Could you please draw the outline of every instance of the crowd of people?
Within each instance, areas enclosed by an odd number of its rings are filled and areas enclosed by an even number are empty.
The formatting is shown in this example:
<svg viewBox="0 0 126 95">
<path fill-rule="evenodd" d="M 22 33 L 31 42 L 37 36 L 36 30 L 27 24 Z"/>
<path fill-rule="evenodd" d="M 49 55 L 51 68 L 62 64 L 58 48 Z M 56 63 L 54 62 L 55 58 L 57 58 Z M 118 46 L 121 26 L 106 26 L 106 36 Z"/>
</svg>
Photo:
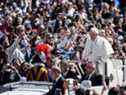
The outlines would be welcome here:
<svg viewBox="0 0 126 95">
<path fill-rule="evenodd" d="M 97 95 L 95 94 L 84 94 L 85 91 L 82 91 L 82 89 L 78 88 L 77 84 L 81 83 L 85 80 L 90 80 L 92 86 L 106 85 L 107 86 L 109 85 L 109 81 L 112 81 L 114 77 L 113 68 L 114 63 L 110 62 L 109 58 L 114 58 L 125 59 L 126 53 L 126 0 L 0 0 L 0 85 L 12 82 L 21 81 L 40 81 L 53 82 L 53 86 L 51 90 L 46 95 L 57 95 L 56 88 L 60 89 L 62 94 L 65 95 L 66 83 L 66 79 L 71 78 L 75 80 L 76 84 L 74 89 L 77 95 Z M 124 94 L 119 94 L 121 91 L 125 92 L 124 88 L 119 90 L 119 89 L 112 87 L 110 91 L 109 95 L 126 95 Z M 111 94 L 117 92 L 118 94 Z M 88 89 L 86 93 L 89 93 Z M 83 94 L 79 93 L 83 92 Z"/>
</svg>

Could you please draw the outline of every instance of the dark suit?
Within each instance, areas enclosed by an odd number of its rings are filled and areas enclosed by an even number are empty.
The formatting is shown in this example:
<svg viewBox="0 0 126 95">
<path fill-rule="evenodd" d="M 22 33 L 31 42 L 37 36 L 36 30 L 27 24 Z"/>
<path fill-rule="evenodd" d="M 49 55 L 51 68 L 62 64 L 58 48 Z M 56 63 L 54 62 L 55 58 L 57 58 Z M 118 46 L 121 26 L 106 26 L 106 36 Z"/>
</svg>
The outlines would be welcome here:
<svg viewBox="0 0 126 95">
<path fill-rule="evenodd" d="M 61 90 L 61 94 L 62 95 L 64 95 L 64 91 L 65 91 L 64 87 L 63 87 L 65 79 L 61 76 L 58 80 L 53 82 L 53 84 L 52 89 L 45 95 L 60 95 L 60 94 L 56 94 L 57 90 Z"/>
<path fill-rule="evenodd" d="M 70 70 L 69 70 L 66 75 L 65 78 L 68 79 L 66 78 L 78 79 L 77 74 L 77 73 Z"/>
<path fill-rule="evenodd" d="M 92 84 L 92 86 L 98 86 L 102 85 L 103 79 L 102 75 L 99 75 L 95 73 L 94 74 L 90 75 L 92 76 L 86 74 L 82 77 L 81 81 L 86 80 L 90 80 Z M 88 77 L 90 76 L 90 78 Z"/>
</svg>

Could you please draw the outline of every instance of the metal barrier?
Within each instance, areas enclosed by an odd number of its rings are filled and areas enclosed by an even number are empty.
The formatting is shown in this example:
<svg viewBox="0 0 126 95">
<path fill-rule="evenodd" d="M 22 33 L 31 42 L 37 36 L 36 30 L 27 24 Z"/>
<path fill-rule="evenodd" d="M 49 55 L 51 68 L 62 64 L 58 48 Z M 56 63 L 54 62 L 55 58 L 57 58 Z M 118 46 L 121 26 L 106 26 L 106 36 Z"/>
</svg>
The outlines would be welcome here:
<svg viewBox="0 0 126 95">
<path fill-rule="evenodd" d="M 41 82 L 33 81 L 29 81 L 27 82 L 16 82 L 7 84 L 0 87 L 0 92 L 1 94 L 0 95 L 26 95 L 25 93 L 27 93 L 27 95 L 33 95 L 34 94 L 30 94 L 28 93 L 33 93 L 37 95 L 41 94 L 42 95 L 49 91 L 50 87 L 51 89 L 52 83 L 46 82 Z M 7 94 L 8 93 L 10 94 Z"/>
<path fill-rule="evenodd" d="M 52 83 L 46 82 L 31 81 L 29 82 L 30 81 L 26 82 L 20 82 L 10 83 L 5 85 L 1 87 L 0 92 L 3 87 L 4 91 L 0 93 L 0 95 L 42 95 L 46 93 L 46 91 L 47 93 L 49 89 L 48 86 L 52 86 Z M 73 89 L 72 90 L 73 86 L 74 85 L 69 85 L 69 90 L 67 95 L 75 95 L 75 93 Z M 103 87 L 101 86 L 94 87 L 96 86 L 92 87 L 92 89 L 96 90 L 98 92 L 99 90 L 100 92 Z"/>
</svg>

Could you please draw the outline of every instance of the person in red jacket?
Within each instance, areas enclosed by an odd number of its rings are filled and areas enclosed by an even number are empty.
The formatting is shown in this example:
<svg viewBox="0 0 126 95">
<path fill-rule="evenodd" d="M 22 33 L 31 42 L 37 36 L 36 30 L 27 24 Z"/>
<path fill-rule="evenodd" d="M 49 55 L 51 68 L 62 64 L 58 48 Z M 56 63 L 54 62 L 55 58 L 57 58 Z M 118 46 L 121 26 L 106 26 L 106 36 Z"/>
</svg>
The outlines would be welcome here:
<svg viewBox="0 0 126 95">
<path fill-rule="evenodd" d="M 45 54 L 46 58 L 46 62 L 48 67 L 51 67 L 51 51 L 52 49 L 50 45 L 48 44 L 43 43 L 41 44 L 36 45 L 36 51 L 39 53 L 43 52 Z"/>
</svg>

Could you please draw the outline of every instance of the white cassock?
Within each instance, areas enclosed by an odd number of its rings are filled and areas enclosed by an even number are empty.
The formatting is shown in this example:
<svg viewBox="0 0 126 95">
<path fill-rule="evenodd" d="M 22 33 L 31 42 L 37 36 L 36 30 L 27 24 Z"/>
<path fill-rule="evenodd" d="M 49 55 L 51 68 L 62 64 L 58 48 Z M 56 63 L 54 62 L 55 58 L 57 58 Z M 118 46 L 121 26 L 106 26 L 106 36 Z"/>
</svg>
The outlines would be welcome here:
<svg viewBox="0 0 126 95">
<path fill-rule="evenodd" d="M 97 64 L 97 65 L 96 65 L 97 69 L 100 74 L 105 75 L 105 61 L 107 64 L 107 75 L 110 76 L 110 74 L 113 74 L 113 65 L 111 61 L 109 59 L 110 55 L 114 53 L 113 49 L 110 43 L 105 38 L 98 36 L 96 38 L 93 42 L 90 37 L 90 35 L 87 39 L 85 46 L 85 48 L 83 52 L 82 57 L 84 59 L 89 59 L 87 60 L 93 62 L 91 63 Z M 97 63 L 98 60 L 99 62 L 99 63 L 98 65 Z"/>
</svg>

